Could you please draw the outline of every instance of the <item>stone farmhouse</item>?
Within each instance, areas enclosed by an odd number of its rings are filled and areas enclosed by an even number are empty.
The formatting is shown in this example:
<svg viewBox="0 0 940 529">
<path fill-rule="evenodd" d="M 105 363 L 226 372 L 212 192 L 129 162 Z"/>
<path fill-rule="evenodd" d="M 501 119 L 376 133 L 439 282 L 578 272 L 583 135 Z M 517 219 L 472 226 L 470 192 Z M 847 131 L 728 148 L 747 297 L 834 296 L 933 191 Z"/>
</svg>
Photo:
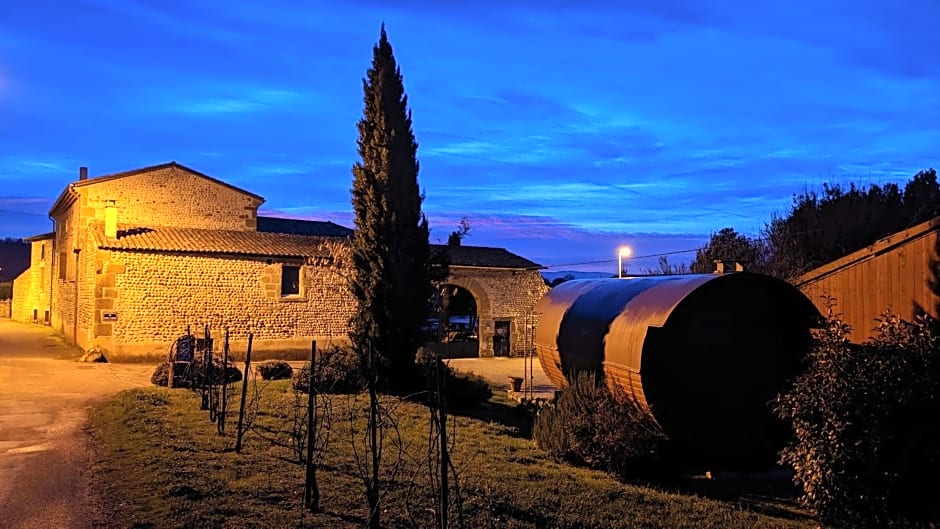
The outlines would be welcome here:
<svg viewBox="0 0 940 529">
<path fill-rule="evenodd" d="M 30 267 L 14 280 L 12 316 L 16 320 L 50 325 L 72 343 L 84 349 L 99 348 L 111 357 L 164 355 L 189 325 L 198 334 L 207 324 L 216 337 L 227 328 L 234 348 L 244 347 L 251 332 L 254 350 L 307 351 L 312 339 L 322 345 L 347 341 L 348 320 L 356 304 L 346 284 L 349 270 L 345 256 L 352 230 L 331 222 L 282 219 L 257 215 L 264 198 L 171 161 L 165 164 L 90 179 L 82 167 L 78 179 L 68 185 L 50 209 L 53 231 L 29 239 L 32 249 Z M 540 265 L 500 248 L 465 246 L 450 248 L 451 270 L 447 283 L 468 290 L 476 301 L 479 323 L 479 356 L 493 356 L 495 333 L 509 337 L 508 354 L 521 355 L 535 347 L 528 338 L 536 325 L 532 308 L 548 289 L 540 275 Z"/>
</svg>

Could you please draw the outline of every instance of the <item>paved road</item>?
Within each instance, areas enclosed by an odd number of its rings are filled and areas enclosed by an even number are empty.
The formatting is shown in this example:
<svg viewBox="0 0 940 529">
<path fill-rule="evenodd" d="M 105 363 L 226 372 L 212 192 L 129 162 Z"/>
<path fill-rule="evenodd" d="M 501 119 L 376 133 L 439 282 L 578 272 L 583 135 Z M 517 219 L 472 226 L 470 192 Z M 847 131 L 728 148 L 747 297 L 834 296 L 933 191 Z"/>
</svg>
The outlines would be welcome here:
<svg viewBox="0 0 940 529">
<path fill-rule="evenodd" d="M 90 406 L 120 390 L 149 384 L 152 365 L 88 364 L 63 359 L 74 355 L 74 350 L 66 345 L 47 328 L 16 323 L 8 319 L 0 319 L 0 529 L 88 529 L 104 526 L 98 504 L 91 491 L 87 474 L 91 458 L 87 436 L 82 429 Z"/>
</svg>

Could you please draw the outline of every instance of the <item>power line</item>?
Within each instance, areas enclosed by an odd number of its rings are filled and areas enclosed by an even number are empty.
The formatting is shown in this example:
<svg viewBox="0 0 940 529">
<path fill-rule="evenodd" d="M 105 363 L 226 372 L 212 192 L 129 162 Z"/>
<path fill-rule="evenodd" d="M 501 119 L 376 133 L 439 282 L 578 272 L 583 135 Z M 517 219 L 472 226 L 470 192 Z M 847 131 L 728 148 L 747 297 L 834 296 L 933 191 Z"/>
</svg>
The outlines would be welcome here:
<svg viewBox="0 0 940 529">
<path fill-rule="evenodd" d="M 612 263 L 622 259 L 624 261 L 642 259 L 695 252 L 710 246 L 711 240 L 700 248 L 679 250 L 654 254 L 650 254 L 637 256 L 630 256 L 619 258 L 614 258 L 573 263 L 550 265 L 545 266 L 545 268 L 555 268 L 571 266 L 578 266 L 594 264 L 601 264 Z M 751 237 L 743 236 L 750 242 L 766 242 L 771 241 L 771 237 Z M 795 233 L 789 235 L 792 236 L 802 235 L 822 231 L 818 229 L 813 229 Z"/>
<path fill-rule="evenodd" d="M 695 252 L 699 249 L 688 249 L 686 250 L 682 250 L 637 256 L 599 260 L 575 263 L 552 265 L 545 266 L 548 268 L 553 268 L 571 266 L 577 266 L 593 264 L 602 264 L 615 262 L 621 259 L 625 261 L 672 255 Z"/>
</svg>

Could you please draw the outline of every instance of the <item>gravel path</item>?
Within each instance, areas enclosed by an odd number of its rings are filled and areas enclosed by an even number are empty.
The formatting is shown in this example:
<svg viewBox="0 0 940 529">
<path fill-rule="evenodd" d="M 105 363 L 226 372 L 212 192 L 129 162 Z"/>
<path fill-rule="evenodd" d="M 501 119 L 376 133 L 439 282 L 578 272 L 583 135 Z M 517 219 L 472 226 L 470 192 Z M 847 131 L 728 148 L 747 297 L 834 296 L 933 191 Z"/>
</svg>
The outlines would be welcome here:
<svg viewBox="0 0 940 529">
<path fill-rule="evenodd" d="M 121 390 L 148 384 L 153 365 L 87 364 L 60 359 L 74 354 L 74 350 L 66 345 L 47 328 L 23 324 L 0 318 L 0 527 L 7 529 L 88 529 L 105 527 L 104 517 L 91 490 L 88 472 L 91 462 L 89 439 L 83 429 L 91 405 Z"/>
</svg>

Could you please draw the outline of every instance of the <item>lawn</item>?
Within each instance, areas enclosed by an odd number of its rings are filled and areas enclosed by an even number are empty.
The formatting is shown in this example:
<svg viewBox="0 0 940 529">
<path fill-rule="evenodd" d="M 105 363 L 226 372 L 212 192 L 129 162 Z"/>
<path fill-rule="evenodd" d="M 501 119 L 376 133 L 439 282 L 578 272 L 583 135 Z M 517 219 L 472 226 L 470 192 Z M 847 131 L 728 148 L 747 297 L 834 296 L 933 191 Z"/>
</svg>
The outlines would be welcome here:
<svg viewBox="0 0 940 529">
<path fill-rule="evenodd" d="M 256 412 L 240 453 L 234 452 L 237 398 L 224 435 L 219 435 L 195 392 L 183 389 L 150 388 L 125 391 L 94 409 L 90 424 L 98 459 L 92 476 L 109 508 L 113 526 L 132 528 L 251 528 L 362 527 L 366 521 L 365 494 L 357 468 L 353 439 L 361 444 L 367 398 L 337 395 L 323 398 L 332 409 L 331 436 L 318 473 L 322 511 L 312 515 L 302 508 L 304 469 L 290 447 L 288 429 L 294 395 L 286 381 L 259 384 Z M 465 528 L 807 528 L 817 526 L 810 518 L 771 505 L 717 500 L 620 483 L 603 473 L 559 464 L 549 459 L 505 419 L 517 416 L 507 402 L 496 400 L 471 416 L 457 416 L 451 453 L 458 473 Z M 419 404 L 386 399 L 398 428 L 386 437 L 383 527 L 433 527 L 433 509 L 427 453 L 429 441 L 428 410 Z M 450 516 L 458 528 L 456 512 Z M 237 396 L 241 384 L 233 385 Z"/>
</svg>

